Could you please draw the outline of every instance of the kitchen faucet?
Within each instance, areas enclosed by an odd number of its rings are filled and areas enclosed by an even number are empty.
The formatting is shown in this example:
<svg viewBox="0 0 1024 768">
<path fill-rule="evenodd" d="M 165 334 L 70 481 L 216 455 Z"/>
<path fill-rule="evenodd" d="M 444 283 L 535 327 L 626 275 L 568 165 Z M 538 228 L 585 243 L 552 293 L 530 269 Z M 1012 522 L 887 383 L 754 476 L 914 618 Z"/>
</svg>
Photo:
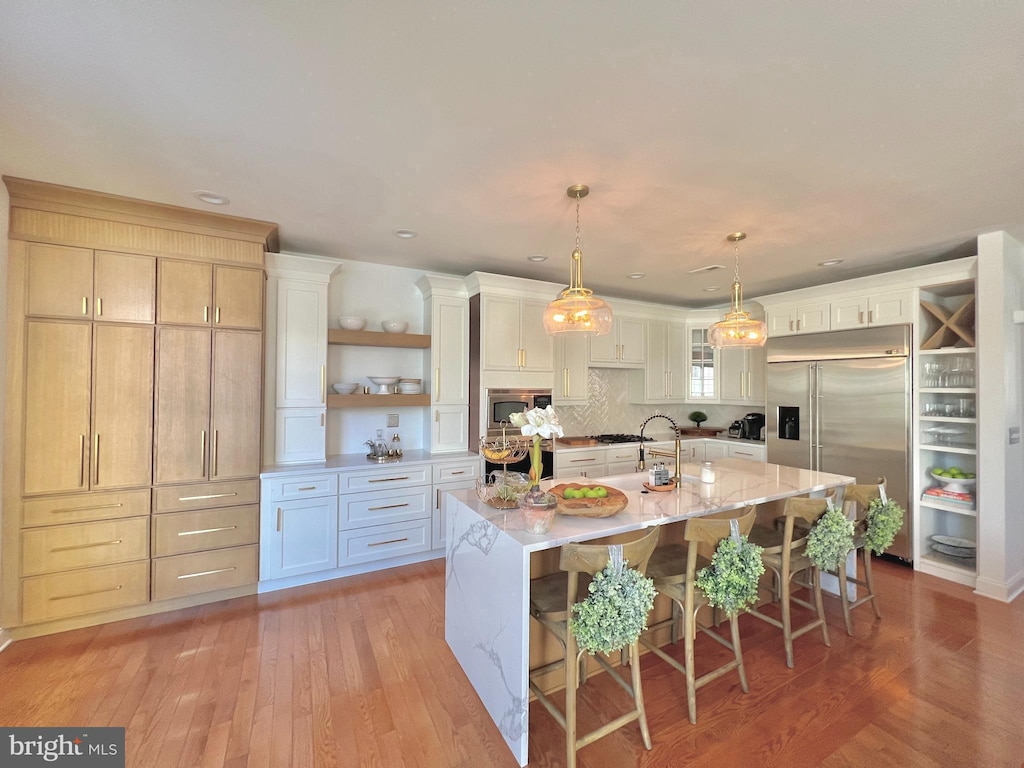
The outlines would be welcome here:
<svg viewBox="0 0 1024 768">
<path fill-rule="evenodd" d="M 662 414 L 655 414 L 643 421 L 641 426 L 640 433 L 639 461 L 638 470 L 643 471 L 645 467 L 644 432 L 645 428 L 649 422 L 655 419 L 660 418 L 667 420 L 672 425 L 675 436 L 675 447 L 674 454 L 654 449 L 651 449 L 648 453 L 652 456 L 674 457 L 675 463 L 675 471 L 672 480 L 678 484 L 681 480 L 681 440 L 678 431 L 678 427 L 675 421 L 669 416 Z"/>
</svg>

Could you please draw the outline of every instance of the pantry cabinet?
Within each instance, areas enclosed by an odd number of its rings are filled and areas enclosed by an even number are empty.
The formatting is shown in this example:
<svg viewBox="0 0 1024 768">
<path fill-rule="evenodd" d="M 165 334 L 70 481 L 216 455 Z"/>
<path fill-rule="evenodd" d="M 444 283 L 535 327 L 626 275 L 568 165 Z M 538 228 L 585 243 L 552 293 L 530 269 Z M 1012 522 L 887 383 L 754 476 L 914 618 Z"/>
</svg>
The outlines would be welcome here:
<svg viewBox="0 0 1024 768">
<path fill-rule="evenodd" d="M 264 276 L 262 270 L 211 264 L 197 261 L 185 261 L 165 258 L 158 261 L 157 322 L 165 324 L 213 326 L 228 328 L 259 330 L 263 328 L 263 290 Z"/>
</svg>

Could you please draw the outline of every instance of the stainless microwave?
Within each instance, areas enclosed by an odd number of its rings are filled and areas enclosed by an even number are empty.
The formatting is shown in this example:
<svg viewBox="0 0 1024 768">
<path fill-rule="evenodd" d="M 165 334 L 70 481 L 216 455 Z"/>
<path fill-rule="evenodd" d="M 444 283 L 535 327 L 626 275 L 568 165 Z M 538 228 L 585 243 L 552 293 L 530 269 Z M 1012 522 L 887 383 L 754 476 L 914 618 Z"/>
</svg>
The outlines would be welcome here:
<svg viewBox="0 0 1024 768">
<path fill-rule="evenodd" d="M 489 433 L 501 432 L 502 422 L 509 426 L 511 414 L 537 408 L 545 408 L 552 404 L 552 391 L 548 389 L 487 389 L 487 429 Z"/>
</svg>

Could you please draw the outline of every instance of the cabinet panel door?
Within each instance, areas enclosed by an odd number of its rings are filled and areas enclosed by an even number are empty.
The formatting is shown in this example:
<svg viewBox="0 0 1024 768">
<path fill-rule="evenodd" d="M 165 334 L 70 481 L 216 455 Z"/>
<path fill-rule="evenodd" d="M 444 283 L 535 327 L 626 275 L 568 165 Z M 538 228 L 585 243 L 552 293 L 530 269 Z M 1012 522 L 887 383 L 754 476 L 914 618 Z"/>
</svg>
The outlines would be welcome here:
<svg viewBox="0 0 1024 768">
<path fill-rule="evenodd" d="M 555 371 L 553 393 L 553 405 L 585 405 L 588 401 L 588 341 L 585 334 L 562 334 L 554 340 L 555 352 Z"/>
<path fill-rule="evenodd" d="M 97 324 L 94 330 L 93 369 L 92 450 L 90 469 L 90 487 L 97 489 L 149 485 L 151 481 L 154 338 L 154 328 L 150 326 L 128 326 Z"/>
<path fill-rule="evenodd" d="M 800 333 L 826 331 L 830 329 L 830 306 L 828 302 L 819 303 L 801 306 L 798 311 L 797 327 Z"/>
<path fill-rule="evenodd" d="M 524 357 L 522 370 L 531 371 L 544 371 L 549 372 L 553 370 L 553 349 L 552 338 L 547 333 L 543 324 L 543 315 L 548 303 L 524 300 L 521 304 L 521 345 L 524 351 Z"/>
<path fill-rule="evenodd" d="M 618 349 L 617 320 L 613 319 L 613 324 L 611 332 L 602 336 L 592 335 L 589 340 L 589 361 L 591 364 L 600 363 L 618 363 Z"/>
<path fill-rule="evenodd" d="M 85 323 L 28 321 L 26 346 L 24 494 L 36 494 L 80 490 L 88 487 L 87 473 L 89 445 L 90 400 L 91 324 Z"/>
<path fill-rule="evenodd" d="M 644 364 L 646 352 L 645 341 L 645 323 L 641 320 L 621 317 L 617 321 L 618 326 L 619 356 L 620 362 L 627 364 L 640 365 Z"/>
<path fill-rule="evenodd" d="M 831 300 L 830 309 L 830 330 L 836 330 L 864 327 L 868 325 L 868 300 L 862 297 Z"/>
<path fill-rule="evenodd" d="M 319 408 L 276 408 L 275 427 L 276 441 L 274 463 L 288 463 L 321 461 L 325 460 L 326 442 L 325 418 L 326 410 L 323 406 Z"/>
<path fill-rule="evenodd" d="M 747 389 L 748 382 L 747 359 L 747 352 L 746 348 L 724 347 L 717 351 L 717 356 L 720 399 L 724 401 L 744 401 L 748 398 Z"/>
<path fill-rule="evenodd" d="M 156 260 L 149 256 L 97 251 L 94 260 L 94 315 L 97 320 L 148 323 L 153 323 L 155 318 Z"/>
<path fill-rule="evenodd" d="M 327 285 L 302 281 L 282 279 L 278 282 L 276 404 L 278 408 L 298 407 L 302 408 L 323 407 L 326 403 L 326 387 L 325 372 L 327 349 Z"/>
<path fill-rule="evenodd" d="M 646 396 L 648 400 L 663 400 L 667 398 L 670 385 L 668 358 L 669 329 L 665 323 L 651 321 L 647 325 L 647 345 L 645 379 Z"/>
<path fill-rule="evenodd" d="M 769 336 L 781 336 L 790 335 L 797 332 L 797 325 L 798 315 L 796 307 L 779 307 L 768 310 L 767 317 L 768 332 Z"/>
<path fill-rule="evenodd" d="M 689 370 L 687 356 L 688 349 L 687 342 L 688 338 L 687 329 L 683 326 L 672 324 L 669 328 L 668 347 L 669 379 L 669 389 L 668 396 L 670 400 L 678 402 L 686 399 L 689 385 Z"/>
<path fill-rule="evenodd" d="M 876 295 L 869 299 L 869 319 L 871 324 L 875 325 L 912 323 L 915 309 L 912 292 L 908 291 L 903 291 Z"/>
<path fill-rule="evenodd" d="M 158 264 L 157 319 L 160 323 L 192 325 L 209 325 L 212 293 L 212 265 L 203 263 L 180 261 L 169 259 L 160 259 Z"/>
<path fill-rule="evenodd" d="M 335 568 L 338 562 L 338 497 L 328 497 L 281 502 L 272 508 L 276 518 L 276 536 L 261 537 L 261 545 L 269 550 L 269 578 L 279 578 Z"/>
<path fill-rule="evenodd" d="M 431 421 L 431 452 L 441 452 L 464 451 L 468 449 L 468 423 L 469 409 L 467 405 L 436 406 L 432 409 L 433 413 Z"/>
<path fill-rule="evenodd" d="M 260 468 L 262 349 L 262 338 L 259 333 L 214 331 L 212 390 L 212 428 L 211 479 L 223 479 L 258 476 Z"/>
<path fill-rule="evenodd" d="M 431 334 L 434 372 L 432 399 L 434 404 L 443 405 L 468 404 L 469 400 L 468 383 L 469 379 L 468 330 L 468 305 L 465 300 L 436 298 L 432 310 Z"/>
<path fill-rule="evenodd" d="M 483 368 L 491 370 L 518 370 L 520 359 L 520 303 L 518 299 L 492 296 L 483 296 L 481 300 L 481 309 L 483 332 Z"/>
<path fill-rule="evenodd" d="M 27 314 L 75 318 L 92 318 L 93 274 L 93 250 L 32 243 L 27 246 Z"/>
<path fill-rule="evenodd" d="M 157 356 L 155 390 L 154 484 L 162 484 L 208 479 L 207 464 L 209 445 L 211 332 L 206 329 L 157 328 Z"/>
<path fill-rule="evenodd" d="M 215 266 L 214 271 L 214 323 L 220 327 L 261 330 L 263 322 L 263 295 L 265 278 L 262 270 L 220 266 Z"/>
</svg>

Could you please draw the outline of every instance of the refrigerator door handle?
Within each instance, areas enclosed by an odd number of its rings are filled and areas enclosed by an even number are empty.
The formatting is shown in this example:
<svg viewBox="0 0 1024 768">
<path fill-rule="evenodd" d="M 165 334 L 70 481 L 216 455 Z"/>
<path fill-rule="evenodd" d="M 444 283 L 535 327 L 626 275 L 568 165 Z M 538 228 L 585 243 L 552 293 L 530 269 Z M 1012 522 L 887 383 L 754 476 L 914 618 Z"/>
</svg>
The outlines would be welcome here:
<svg viewBox="0 0 1024 768">
<path fill-rule="evenodd" d="M 809 464 L 809 468 L 813 470 L 817 470 L 817 453 L 816 434 L 817 414 L 816 391 L 816 367 L 813 363 L 808 366 L 808 405 L 810 449 Z"/>
<path fill-rule="evenodd" d="M 820 471 L 822 467 L 822 444 L 821 440 L 822 420 L 822 408 L 821 381 L 824 375 L 824 370 L 820 363 L 815 363 L 816 372 L 815 377 L 815 397 L 817 401 L 815 412 L 815 438 L 816 446 L 815 469 Z"/>
</svg>

